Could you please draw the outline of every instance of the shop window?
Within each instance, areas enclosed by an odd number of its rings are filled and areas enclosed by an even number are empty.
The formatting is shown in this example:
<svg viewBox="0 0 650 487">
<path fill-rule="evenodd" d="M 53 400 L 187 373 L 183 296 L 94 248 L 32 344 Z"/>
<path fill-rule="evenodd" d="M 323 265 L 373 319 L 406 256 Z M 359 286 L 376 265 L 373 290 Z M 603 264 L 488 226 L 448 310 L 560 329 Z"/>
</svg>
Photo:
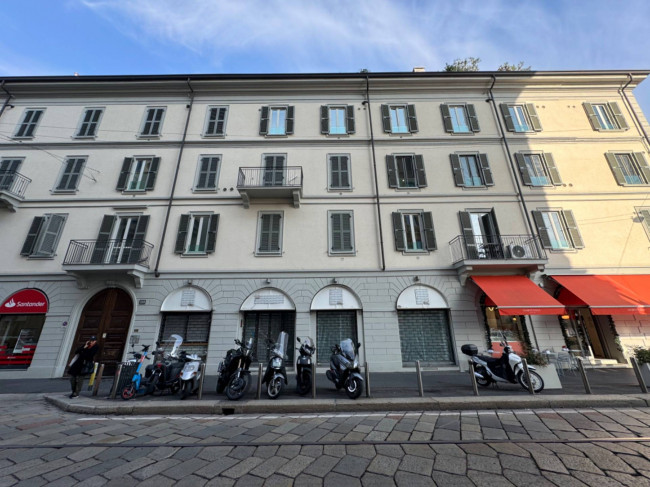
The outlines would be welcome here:
<svg viewBox="0 0 650 487">
<path fill-rule="evenodd" d="M 6 315 L 0 316 L 0 369 L 27 369 L 31 363 L 43 326 L 45 319 L 45 315 Z"/>
<path fill-rule="evenodd" d="M 525 355 L 525 347 L 526 347 L 522 330 L 522 316 L 501 316 L 495 307 L 485 307 L 486 320 L 490 334 L 491 349 L 497 352 L 501 352 L 502 348 L 500 344 L 505 338 L 514 352 L 520 355 Z"/>
<path fill-rule="evenodd" d="M 181 348 L 189 354 L 198 354 L 204 361 L 207 355 L 207 350 L 209 339 L 211 319 L 211 313 L 198 313 L 164 313 L 159 336 L 159 341 L 164 343 L 170 352 L 174 340 L 170 336 L 174 334 L 181 336 L 184 339 Z"/>
</svg>

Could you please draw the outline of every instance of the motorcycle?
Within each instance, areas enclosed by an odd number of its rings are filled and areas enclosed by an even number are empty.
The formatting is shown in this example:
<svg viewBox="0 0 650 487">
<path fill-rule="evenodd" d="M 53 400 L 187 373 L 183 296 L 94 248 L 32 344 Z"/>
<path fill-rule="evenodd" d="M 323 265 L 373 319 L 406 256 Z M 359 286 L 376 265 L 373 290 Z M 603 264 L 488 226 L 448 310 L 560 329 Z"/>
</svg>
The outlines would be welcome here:
<svg viewBox="0 0 650 487">
<path fill-rule="evenodd" d="M 233 342 L 240 347 L 237 349 L 232 349 L 228 350 L 225 359 L 219 364 L 216 391 L 219 395 L 224 389 L 229 400 L 237 400 L 244 396 L 250 384 L 250 366 L 252 359 L 253 338 L 251 337 L 244 343 L 236 338 Z"/>
<path fill-rule="evenodd" d="M 299 356 L 296 362 L 296 371 L 297 391 L 299 395 L 305 395 L 311 390 L 312 384 L 312 356 L 315 351 L 315 346 L 313 341 L 310 337 L 306 337 L 302 343 L 299 337 L 295 339 L 302 345 L 298 348 Z"/>
<path fill-rule="evenodd" d="M 195 354 L 191 354 L 187 355 L 185 352 L 181 352 L 181 360 L 185 362 L 180 374 L 180 391 L 181 393 L 180 400 L 186 399 L 190 395 L 198 391 L 200 380 L 201 382 L 201 373 L 200 366 L 202 362 L 200 357 Z"/>
<path fill-rule="evenodd" d="M 142 345 L 142 354 L 134 351 L 130 353 L 134 356 L 133 361 L 138 363 L 130 384 L 124 386 L 120 394 L 123 400 L 131 400 L 136 394 L 140 394 L 144 395 L 147 391 L 147 386 L 143 382 L 140 372 L 145 359 L 147 358 L 148 351 L 150 347 L 149 345 Z"/>
<path fill-rule="evenodd" d="M 493 383 L 502 382 L 515 384 L 519 383 L 524 389 L 528 390 L 528 386 L 524 372 L 521 357 L 514 353 L 505 340 L 501 344 L 504 348 L 501 358 L 495 358 L 482 355 L 478 355 L 478 350 L 476 346 L 472 344 L 468 344 L 462 345 L 461 350 L 463 354 L 470 356 L 474 367 L 474 375 L 478 384 L 483 387 L 487 387 Z M 534 392 L 538 393 L 542 391 L 544 387 L 544 382 L 541 376 L 536 372 L 534 366 L 528 366 L 528 371 Z"/>
<path fill-rule="evenodd" d="M 154 353 L 156 360 L 154 364 L 147 365 L 145 371 L 145 376 L 148 386 L 148 393 L 157 393 L 162 394 L 168 388 L 173 395 L 181 388 L 180 375 L 185 363 L 180 356 L 179 350 L 184 338 L 174 334 L 170 337 L 175 341 L 171 352 L 167 354 L 164 350 L 157 350 Z M 156 346 L 160 346 L 159 341 Z"/>
<path fill-rule="evenodd" d="M 279 335 L 277 342 L 273 342 L 272 340 L 268 339 L 270 355 L 268 364 L 262 382 L 263 384 L 267 384 L 267 394 L 270 399 L 276 399 L 282 391 L 284 385 L 288 383 L 284 361 L 288 359 L 286 353 L 288 345 L 288 334 L 282 330 Z"/>
<path fill-rule="evenodd" d="M 363 378 L 361 374 L 356 350 L 362 345 L 358 342 L 355 349 L 352 339 L 346 339 L 331 348 L 332 354 L 330 361 L 330 368 L 326 373 L 327 378 L 334 383 L 337 390 L 344 387 L 349 398 L 354 399 L 358 398 L 361 394 L 363 386 Z"/>
</svg>

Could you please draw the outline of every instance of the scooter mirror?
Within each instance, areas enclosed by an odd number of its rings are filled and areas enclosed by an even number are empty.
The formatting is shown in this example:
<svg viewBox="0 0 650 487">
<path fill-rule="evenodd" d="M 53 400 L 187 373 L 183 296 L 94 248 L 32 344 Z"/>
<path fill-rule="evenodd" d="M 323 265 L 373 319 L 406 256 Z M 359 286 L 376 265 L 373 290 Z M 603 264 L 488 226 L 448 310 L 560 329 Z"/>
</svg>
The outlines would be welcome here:
<svg viewBox="0 0 650 487">
<path fill-rule="evenodd" d="M 361 348 L 361 343 L 359 342 L 357 342 L 356 347 L 357 345 L 357 350 Z"/>
<path fill-rule="evenodd" d="M 301 341 L 299 337 L 296 337 L 297 342 L 300 343 L 301 343 Z"/>
</svg>

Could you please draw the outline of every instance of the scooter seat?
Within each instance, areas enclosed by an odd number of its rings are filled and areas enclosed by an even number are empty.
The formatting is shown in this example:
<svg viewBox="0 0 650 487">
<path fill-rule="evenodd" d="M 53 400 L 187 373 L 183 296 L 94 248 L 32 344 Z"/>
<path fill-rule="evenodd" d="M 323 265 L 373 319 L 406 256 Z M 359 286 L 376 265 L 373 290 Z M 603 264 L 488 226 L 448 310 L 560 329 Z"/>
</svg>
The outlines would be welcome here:
<svg viewBox="0 0 650 487">
<path fill-rule="evenodd" d="M 490 356 L 480 355 L 479 354 L 478 358 L 484 361 L 488 364 L 492 364 L 496 363 L 500 361 L 500 358 L 495 358 Z"/>
</svg>

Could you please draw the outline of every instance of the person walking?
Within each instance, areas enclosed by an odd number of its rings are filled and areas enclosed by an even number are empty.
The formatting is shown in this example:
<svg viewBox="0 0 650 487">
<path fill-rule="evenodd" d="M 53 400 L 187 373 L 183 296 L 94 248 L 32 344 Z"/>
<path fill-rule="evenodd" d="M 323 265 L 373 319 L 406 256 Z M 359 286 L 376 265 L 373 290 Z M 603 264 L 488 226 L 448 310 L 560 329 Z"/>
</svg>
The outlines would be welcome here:
<svg viewBox="0 0 650 487">
<path fill-rule="evenodd" d="M 97 342 L 96 336 L 91 336 L 89 340 L 82 346 L 78 347 L 72 360 L 69 367 L 69 372 L 72 391 L 69 397 L 74 398 L 78 397 L 83 385 L 84 376 L 90 374 L 93 368 L 93 358 L 99 348 Z"/>
</svg>

